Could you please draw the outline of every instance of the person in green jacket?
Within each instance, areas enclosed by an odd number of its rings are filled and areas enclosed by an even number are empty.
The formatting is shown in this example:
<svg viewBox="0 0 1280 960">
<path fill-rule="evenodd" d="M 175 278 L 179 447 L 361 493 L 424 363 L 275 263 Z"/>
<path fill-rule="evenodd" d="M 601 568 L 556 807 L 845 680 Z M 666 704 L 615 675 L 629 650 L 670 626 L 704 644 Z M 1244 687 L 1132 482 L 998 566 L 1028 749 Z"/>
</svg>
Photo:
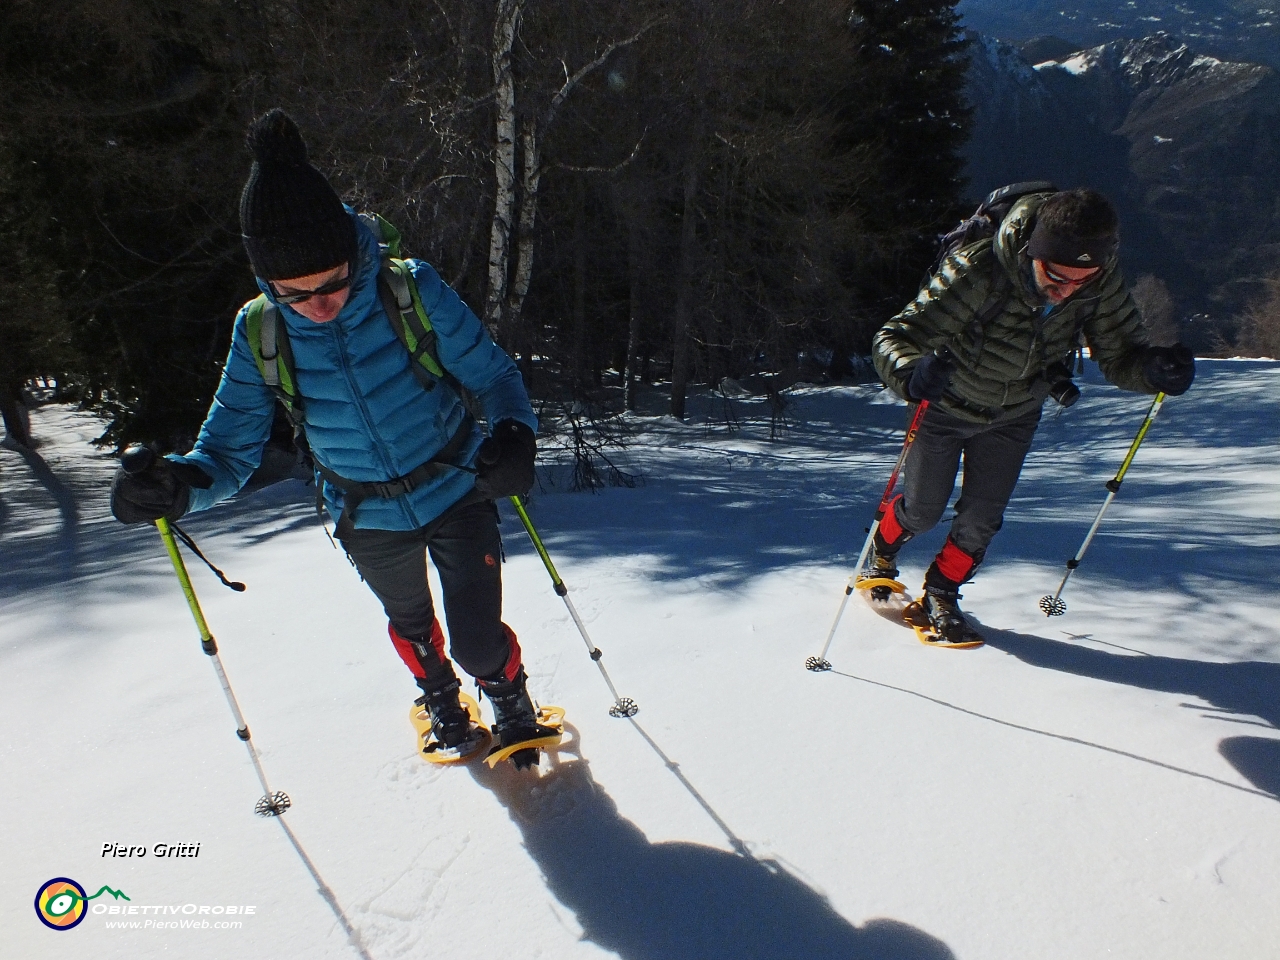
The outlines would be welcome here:
<svg viewBox="0 0 1280 960">
<path fill-rule="evenodd" d="M 908 306 L 879 330 L 873 339 L 873 361 L 885 384 L 910 403 L 930 402 L 904 464 L 903 492 L 893 500 L 878 528 L 865 576 L 897 578 L 896 557 L 904 543 L 938 524 L 951 496 L 963 456 L 964 478 L 948 538 L 926 573 L 920 606 L 940 644 L 972 644 L 982 639 L 959 611 L 959 586 L 972 577 L 999 528 L 1049 395 L 1068 406 L 1079 394 L 1071 379 L 1070 361 L 1077 347 L 1085 344 L 1107 380 L 1128 391 L 1177 395 L 1187 391 L 1194 377 L 1194 358 L 1186 346 L 1152 346 L 1118 264 L 1119 219 L 1112 204 L 1100 192 L 1084 189 L 1026 195 L 1012 206 L 993 236 L 953 251 Z"/>
</svg>

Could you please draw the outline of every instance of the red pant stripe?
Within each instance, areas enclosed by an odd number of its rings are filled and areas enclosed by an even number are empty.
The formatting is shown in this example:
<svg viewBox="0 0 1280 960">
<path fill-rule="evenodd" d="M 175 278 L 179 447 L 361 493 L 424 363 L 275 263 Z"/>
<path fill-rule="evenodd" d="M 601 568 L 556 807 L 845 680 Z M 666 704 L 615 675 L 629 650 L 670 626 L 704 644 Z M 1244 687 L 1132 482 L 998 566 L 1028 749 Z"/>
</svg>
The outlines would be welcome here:
<svg viewBox="0 0 1280 960">
<path fill-rule="evenodd" d="M 430 641 L 441 663 L 447 662 L 447 658 L 445 650 L 445 638 L 438 619 L 433 619 Z"/>
<path fill-rule="evenodd" d="M 896 504 L 903 498 L 901 493 L 891 499 L 880 522 L 879 533 L 886 544 L 891 546 L 896 544 L 903 536 L 905 532 L 896 516 Z"/>
<path fill-rule="evenodd" d="M 413 644 L 398 634 L 394 627 L 389 624 L 388 629 L 389 635 L 398 654 L 416 678 L 426 678 L 426 666 L 423 662 Z M 444 646 L 444 636 L 438 620 L 433 620 L 430 642 L 441 664 L 446 662 Z"/>
<path fill-rule="evenodd" d="M 507 662 L 503 670 L 503 677 L 509 682 L 514 681 L 522 666 L 522 657 L 521 650 L 516 636 L 509 626 L 503 622 L 502 626 L 509 642 L 510 652 Z"/>
<path fill-rule="evenodd" d="M 942 549 L 935 559 L 938 571 L 948 579 L 958 584 L 963 583 L 973 569 L 975 564 L 974 558 L 961 549 L 948 537 Z"/>
</svg>

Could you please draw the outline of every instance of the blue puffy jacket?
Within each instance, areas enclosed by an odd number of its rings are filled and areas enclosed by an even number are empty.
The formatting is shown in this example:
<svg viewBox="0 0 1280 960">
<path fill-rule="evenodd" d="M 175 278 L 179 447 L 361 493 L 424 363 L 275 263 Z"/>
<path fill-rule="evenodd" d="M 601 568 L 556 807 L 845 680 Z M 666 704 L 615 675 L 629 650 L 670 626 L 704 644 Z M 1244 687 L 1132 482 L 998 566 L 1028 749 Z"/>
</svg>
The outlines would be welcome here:
<svg viewBox="0 0 1280 960">
<path fill-rule="evenodd" d="M 346 305 L 332 322 L 317 324 L 282 304 L 279 311 L 294 355 L 298 391 L 304 399 L 307 437 L 315 460 L 342 478 L 359 482 L 387 481 L 406 475 L 444 449 L 462 424 L 467 412 L 460 396 L 443 382 L 428 392 L 412 374 L 409 356 L 386 316 L 377 291 L 378 243 L 370 230 L 354 216 L 359 238 L 359 261 Z M 219 387 L 193 450 L 182 459 L 197 465 L 214 479 L 210 490 L 191 490 L 189 511 L 204 510 L 238 492 L 259 465 L 271 428 L 276 399 L 264 382 L 248 343 L 245 305 L 236 318 L 231 347 Z M 491 340 L 479 319 L 425 261 L 409 260 L 424 306 L 436 334 L 439 362 L 478 399 L 491 425 L 508 418 L 523 422 L 536 432 L 538 424 L 514 361 Z M 428 524 L 474 488 L 473 473 L 447 468 L 409 493 L 393 499 L 365 498 L 356 512 L 355 527 L 406 531 Z M 471 426 L 471 436 L 451 462 L 471 466 L 482 438 L 479 426 Z M 335 521 L 344 507 L 342 491 L 325 482 L 324 500 Z M 258 280 L 264 294 L 273 297 L 268 283 Z"/>
</svg>

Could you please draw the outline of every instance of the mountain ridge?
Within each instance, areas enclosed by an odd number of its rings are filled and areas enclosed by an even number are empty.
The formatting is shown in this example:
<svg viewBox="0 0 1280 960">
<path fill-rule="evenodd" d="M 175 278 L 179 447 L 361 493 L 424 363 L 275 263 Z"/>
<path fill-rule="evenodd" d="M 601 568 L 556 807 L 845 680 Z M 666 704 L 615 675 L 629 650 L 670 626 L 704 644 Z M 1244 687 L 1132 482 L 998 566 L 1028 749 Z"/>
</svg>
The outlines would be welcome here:
<svg viewBox="0 0 1280 960">
<path fill-rule="evenodd" d="M 973 134 L 964 152 L 971 191 L 976 196 L 1004 183 L 1047 177 L 1063 188 L 1090 185 L 1110 195 L 1120 211 L 1123 225 L 1122 263 L 1131 277 L 1149 273 L 1166 282 L 1183 314 L 1199 314 L 1201 327 L 1187 334 L 1206 348 L 1218 337 L 1230 341 L 1234 319 L 1265 286 L 1265 278 L 1280 274 L 1280 112 L 1280 73 L 1265 65 L 1222 60 L 1196 51 L 1181 39 L 1160 31 L 1141 39 L 1111 41 L 1032 65 L 1014 44 L 974 34 L 967 95 L 974 108 Z"/>
<path fill-rule="evenodd" d="M 1161 30 L 1183 38 L 1203 53 L 1227 60 L 1258 62 L 1280 69 L 1280 3 L 1269 0 L 1148 0 L 1118 3 L 1114 0 L 1077 0 L 1065 3 L 1060 0 L 963 0 L 957 7 L 967 28 L 1012 42 L 1027 41 L 1050 33 L 1069 38 L 1080 50 L 1113 41 L 1147 36 Z"/>
</svg>

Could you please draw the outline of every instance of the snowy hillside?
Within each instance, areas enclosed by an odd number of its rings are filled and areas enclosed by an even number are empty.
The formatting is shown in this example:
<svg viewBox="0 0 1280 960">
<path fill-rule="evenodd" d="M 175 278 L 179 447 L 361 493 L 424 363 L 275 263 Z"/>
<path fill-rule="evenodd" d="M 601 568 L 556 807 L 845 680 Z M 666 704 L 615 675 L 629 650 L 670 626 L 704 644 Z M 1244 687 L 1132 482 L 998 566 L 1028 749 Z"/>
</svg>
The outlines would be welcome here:
<svg viewBox="0 0 1280 960">
<path fill-rule="evenodd" d="M 535 773 L 430 767 L 415 756 L 408 710 L 416 689 L 390 645 L 377 603 L 317 526 L 307 488 L 284 482 L 184 523 L 210 557 L 249 590 L 233 594 L 188 556 L 193 580 L 271 783 L 295 803 L 279 821 L 252 815 L 261 790 L 154 529 L 124 529 L 108 517 L 105 492 L 114 463 L 86 445 L 101 427 L 64 407 L 36 411 L 37 454 L 0 450 L 0 715 L 9 738 L 1 756 L 4 870 L 0 875 L 0 955 L 6 960 L 214 958 L 624 958 L 628 960 L 1078 960 L 1099 957 L 1246 960 L 1280 956 L 1275 880 L 1280 871 L 1280 434 L 1276 428 L 1280 362 L 1202 361 L 1194 390 L 1166 404 L 1084 562 L 1065 591 L 1066 616 L 1047 620 L 1036 601 L 1057 587 L 1150 403 L 1089 378 L 1080 404 L 1045 421 L 991 557 L 962 602 L 990 638 L 978 651 L 932 650 L 858 601 L 850 604 L 830 651 L 832 673 L 807 673 L 802 662 L 820 649 L 900 442 L 906 407 L 870 385 L 796 390 L 785 437 L 771 444 L 763 407 L 736 401 L 737 432 L 723 426 L 726 401 L 701 398 L 690 424 L 639 416 L 624 462 L 647 482 L 588 496 L 545 486 L 529 507 L 620 692 L 641 705 L 634 722 L 609 717 L 610 695 L 516 519 L 506 516 L 505 617 L 521 637 L 535 697 L 566 707 L 573 739 Z M 44 882 L 61 876 L 101 893 L 79 926 L 56 932 L 41 925 L 32 902 Z M 946 532 L 940 528 L 906 549 L 904 578 L 914 589 Z M 155 844 L 199 844 L 198 856 L 156 857 Z M 103 856 L 108 845 L 147 847 L 148 856 Z"/>
</svg>

